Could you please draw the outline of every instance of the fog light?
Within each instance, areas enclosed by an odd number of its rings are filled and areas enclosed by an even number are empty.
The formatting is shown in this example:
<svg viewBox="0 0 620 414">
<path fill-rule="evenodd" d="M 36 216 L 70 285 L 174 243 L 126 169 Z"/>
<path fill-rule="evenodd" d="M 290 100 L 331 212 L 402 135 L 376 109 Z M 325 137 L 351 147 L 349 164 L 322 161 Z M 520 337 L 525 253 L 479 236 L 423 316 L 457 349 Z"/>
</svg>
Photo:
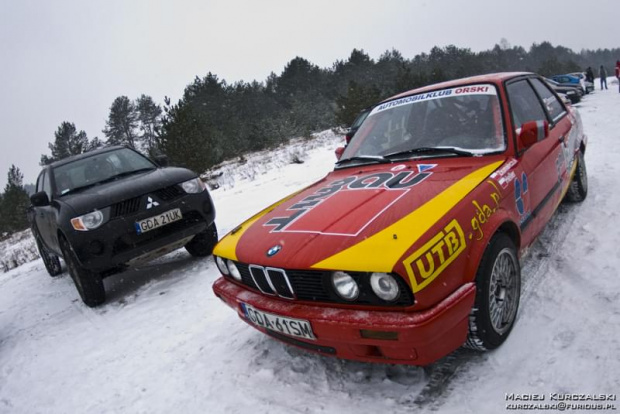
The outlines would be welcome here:
<svg viewBox="0 0 620 414">
<path fill-rule="evenodd" d="M 348 301 L 352 301 L 358 298 L 359 292 L 359 288 L 356 281 L 348 274 L 341 271 L 332 273 L 332 283 L 335 289 L 339 296 Z"/>
<path fill-rule="evenodd" d="M 90 242 L 88 248 L 89 252 L 95 255 L 99 255 L 103 253 L 104 249 L 104 245 L 99 241 L 95 240 Z"/>
<path fill-rule="evenodd" d="M 392 275 L 385 273 L 372 273 L 370 280 L 371 286 L 375 294 L 380 298 L 386 301 L 392 301 L 396 299 L 399 295 L 399 286 L 398 284 Z"/>
</svg>

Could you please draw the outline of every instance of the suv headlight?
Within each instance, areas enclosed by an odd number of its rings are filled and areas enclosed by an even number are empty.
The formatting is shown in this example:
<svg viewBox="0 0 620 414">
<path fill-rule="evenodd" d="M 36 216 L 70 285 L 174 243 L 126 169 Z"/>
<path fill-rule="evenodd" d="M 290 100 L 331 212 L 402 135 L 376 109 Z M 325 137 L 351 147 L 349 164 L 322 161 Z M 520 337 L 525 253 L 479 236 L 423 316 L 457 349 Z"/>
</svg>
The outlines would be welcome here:
<svg viewBox="0 0 620 414">
<path fill-rule="evenodd" d="M 203 192 L 206 188 L 206 186 L 202 180 L 198 177 L 181 183 L 181 186 L 186 193 L 191 194 L 195 194 Z"/>
<path fill-rule="evenodd" d="M 78 231 L 87 231 L 95 229 L 99 227 L 103 224 L 104 220 L 104 215 L 100 210 L 96 210 L 87 214 L 71 219 L 71 223 L 73 228 Z"/>
</svg>

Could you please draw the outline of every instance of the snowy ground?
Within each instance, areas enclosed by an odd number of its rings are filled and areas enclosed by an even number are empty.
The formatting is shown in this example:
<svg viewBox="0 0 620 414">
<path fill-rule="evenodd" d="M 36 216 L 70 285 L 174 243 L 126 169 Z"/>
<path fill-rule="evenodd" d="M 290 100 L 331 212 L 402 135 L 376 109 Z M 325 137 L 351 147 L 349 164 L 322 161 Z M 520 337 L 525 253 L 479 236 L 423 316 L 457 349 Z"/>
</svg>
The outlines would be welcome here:
<svg viewBox="0 0 620 414">
<path fill-rule="evenodd" d="M 506 393 L 543 393 L 548 404 L 551 393 L 620 394 L 620 245 L 620 182 L 620 133 L 619 122 L 620 93 L 614 88 L 589 95 L 579 106 L 589 138 L 587 160 L 590 182 L 589 197 L 583 204 L 563 206 L 523 262 L 523 297 L 517 324 L 508 341 L 499 349 L 486 355 L 462 350 L 427 368 L 358 363 L 306 353 L 271 340 L 239 320 L 236 314 L 214 297 L 210 286 L 219 275 L 211 258 L 197 261 L 181 250 L 146 266 L 106 279 L 109 302 L 95 310 L 83 306 L 68 274 L 50 279 L 39 259 L 0 275 L 0 413 L 343 413 L 411 412 L 496 413 L 506 412 Z M 333 167 L 333 150 L 343 139 L 325 134 L 309 150 L 291 149 L 270 158 L 278 168 L 236 169 L 226 165 L 220 188 L 212 192 L 218 213 L 217 222 L 222 234 L 269 203 L 323 176 Z M 295 153 L 306 161 L 301 165 L 288 162 Z M 246 166 L 258 162 L 249 157 Z M 620 402 L 611 402 L 619 410 Z"/>
</svg>

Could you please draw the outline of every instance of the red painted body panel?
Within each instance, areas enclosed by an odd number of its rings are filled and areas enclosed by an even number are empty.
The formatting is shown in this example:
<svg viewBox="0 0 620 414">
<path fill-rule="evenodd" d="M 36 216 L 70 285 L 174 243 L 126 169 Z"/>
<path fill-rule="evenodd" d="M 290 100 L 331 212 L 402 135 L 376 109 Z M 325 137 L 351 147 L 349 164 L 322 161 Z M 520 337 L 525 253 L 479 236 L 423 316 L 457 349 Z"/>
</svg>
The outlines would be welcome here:
<svg viewBox="0 0 620 414">
<path fill-rule="evenodd" d="M 282 301 L 251 292 L 224 278 L 219 278 L 214 284 L 213 288 L 216 295 L 238 313 L 239 317 L 252 326 L 264 332 L 265 330 L 254 325 L 245 318 L 239 303 L 246 303 L 263 311 L 311 321 L 317 341 L 304 341 L 309 344 L 333 348 L 337 357 L 372 362 L 386 362 L 419 365 L 425 365 L 433 362 L 459 346 L 464 342 L 467 332 L 467 318 L 475 297 L 475 286 L 470 283 L 463 286 L 433 308 L 422 312 L 414 312 L 410 313 L 360 310 L 346 310 L 330 307 L 323 307 Z M 398 332 L 398 340 L 364 339 L 359 331 L 363 329 L 393 332 Z"/>
</svg>

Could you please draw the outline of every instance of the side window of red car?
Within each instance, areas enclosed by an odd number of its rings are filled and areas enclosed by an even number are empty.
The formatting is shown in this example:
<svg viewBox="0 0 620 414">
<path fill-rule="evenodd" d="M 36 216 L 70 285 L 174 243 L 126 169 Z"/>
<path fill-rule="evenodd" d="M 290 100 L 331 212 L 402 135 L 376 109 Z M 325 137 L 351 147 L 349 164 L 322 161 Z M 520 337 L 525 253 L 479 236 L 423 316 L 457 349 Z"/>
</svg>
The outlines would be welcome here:
<svg viewBox="0 0 620 414">
<path fill-rule="evenodd" d="M 552 123 L 556 123 L 566 112 L 564 107 L 560 101 L 556 97 L 545 84 L 538 79 L 531 79 L 534 88 L 539 95 L 543 101 L 546 109 L 552 121 Z"/>
<path fill-rule="evenodd" d="M 507 92 L 515 128 L 519 128 L 525 123 L 531 121 L 547 120 L 547 116 L 538 97 L 527 80 L 521 80 L 507 85 Z"/>
</svg>

